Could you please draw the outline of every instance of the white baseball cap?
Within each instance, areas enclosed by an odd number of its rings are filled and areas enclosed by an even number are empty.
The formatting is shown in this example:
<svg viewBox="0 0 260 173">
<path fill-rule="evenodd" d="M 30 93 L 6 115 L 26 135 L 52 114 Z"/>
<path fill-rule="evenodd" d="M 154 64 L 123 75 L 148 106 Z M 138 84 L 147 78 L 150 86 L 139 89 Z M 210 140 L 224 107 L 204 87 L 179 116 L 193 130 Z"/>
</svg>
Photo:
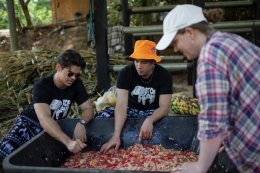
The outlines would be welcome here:
<svg viewBox="0 0 260 173">
<path fill-rule="evenodd" d="M 167 48 L 170 44 L 174 38 L 178 30 L 182 29 L 189 26 L 203 21 L 207 21 L 203 14 L 202 8 L 194 5 L 186 4 L 184 5 L 178 5 L 168 13 L 163 22 L 163 35 L 156 47 L 156 49 L 161 50 L 163 50 Z"/>
</svg>

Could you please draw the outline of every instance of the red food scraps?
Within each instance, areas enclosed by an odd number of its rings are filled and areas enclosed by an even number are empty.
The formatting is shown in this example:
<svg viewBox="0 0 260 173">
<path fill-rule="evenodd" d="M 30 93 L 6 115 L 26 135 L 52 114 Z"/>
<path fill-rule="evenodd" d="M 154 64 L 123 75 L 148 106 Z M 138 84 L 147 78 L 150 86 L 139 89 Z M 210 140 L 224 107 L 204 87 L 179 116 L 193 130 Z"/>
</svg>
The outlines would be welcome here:
<svg viewBox="0 0 260 173">
<path fill-rule="evenodd" d="M 185 162 L 190 161 L 196 161 L 198 157 L 195 153 L 187 151 L 178 151 L 167 149 L 160 145 L 147 145 L 135 144 L 134 146 L 130 146 L 127 150 L 120 149 L 116 152 L 112 150 L 105 154 L 102 154 L 98 151 L 90 151 L 73 155 L 67 159 L 61 167 L 70 168 L 76 168 L 99 169 L 127 170 L 157 171 L 169 171 L 180 165 Z"/>
</svg>

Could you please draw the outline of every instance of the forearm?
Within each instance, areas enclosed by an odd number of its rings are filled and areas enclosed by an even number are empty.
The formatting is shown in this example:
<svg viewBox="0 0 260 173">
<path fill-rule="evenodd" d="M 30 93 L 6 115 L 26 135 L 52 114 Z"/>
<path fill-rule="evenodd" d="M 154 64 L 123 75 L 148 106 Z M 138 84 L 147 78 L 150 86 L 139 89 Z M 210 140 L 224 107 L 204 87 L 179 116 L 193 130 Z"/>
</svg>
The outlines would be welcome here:
<svg viewBox="0 0 260 173">
<path fill-rule="evenodd" d="M 81 113 L 81 119 L 85 120 L 87 122 L 91 121 L 93 119 L 94 113 L 94 109 L 92 103 L 92 102 L 89 98 L 89 100 L 80 105 Z"/>
<path fill-rule="evenodd" d="M 85 120 L 86 122 L 90 122 L 93 118 L 93 110 L 84 110 L 81 114 L 81 119 Z"/>
<path fill-rule="evenodd" d="M 214 160 L 214 159 L 216 156 L 219 148 L 221 144 L 221 137 L 217 137 L 205 142 L 201 141 L 200 144 L 200 150 L 198 163 L 200 168 L 202 169 L 202 172 L 207 172 L 207 171 L 211 165 Z"/>
<path fill-rule="evenodd" d="M 45 119 L 41 121 L 40 121 L 42 128 L 43 126 L 44 131 L 48 133 L 51 136 L 62 143 L 63 143 L 66 147 L 71 140 L 72 140 L 69 136 L 64 133 L 56 121 L 51 118 L 47 118 Z"/>
<path fill-rule="evenodd" d="M 51 136 L 61 142 L 65 145 L 67 146 L 67 145 L 71 140 L 71 138 L 64 133 L 57 122 L 51 117 L 51 112 L 49 108 L 49 105 L 44 103 L 36 103 L 38 104 L 34 104 L 34 107 L 38 118 L 41 125 L 45 132 L 46 132 Z"/>
<path fill-rule="evenodd" d="M 168 114 L 168 109 L 163 108 L 159 108 L 155 110 L 152 115 L 148 117 L 149 120 L 153 123 L 154 123 L 162 118 Z"/>
<path fill-rule="evenodd" d="M 147 118 L 153 123 L 157 121 L 163 117 L 168 115 L 170 102 L 171 98 L 171 94 L 162 94 L 164 95 L 160 95 L 159 100 L 159 108 L 155 109 L 155 110 L 152 115 Z"/>
<path fill-rule="evenodd" d="M 127 107 L 121 106 L 116 106 L 115 113 L 115 125 L 114 136 L 119 137 L 120 137 L 121 132 L 123 127 L 126 120 L 127 114 Z"/>
</svg>

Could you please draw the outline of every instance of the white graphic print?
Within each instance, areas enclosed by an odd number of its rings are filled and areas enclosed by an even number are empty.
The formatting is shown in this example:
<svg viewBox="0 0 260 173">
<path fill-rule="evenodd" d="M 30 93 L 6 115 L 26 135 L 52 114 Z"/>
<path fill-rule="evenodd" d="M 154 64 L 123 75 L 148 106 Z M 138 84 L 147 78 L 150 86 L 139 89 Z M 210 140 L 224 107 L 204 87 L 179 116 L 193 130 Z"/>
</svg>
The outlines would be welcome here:
<svg viewBox="0 0 260 173">
<path fill-rule="evenodd" d="M 68 112 L 71 101 L 69 100 L 61 100 L 63 101 L 55 99 L 54 99 L 50 105 L 50 109 L 53 110 L 54 110 L 52 117 L 56 120 L 59 119 L 65 118 Z"/>
<path fill-rule="evenodd" d="M 150 105 L 152 103 L 156 100 L 155 99 L 156 90 L 152 88 L 148 88 L 141 86 L 136 86 L 132 92 L 131 93 L 132 96 L 136 96 L 134 95 L 138 96 L 138 102 L 141 103 L 143 104 L 141 105 L 145 105 L 147 99 L 148 100 Z"/>
</svg>

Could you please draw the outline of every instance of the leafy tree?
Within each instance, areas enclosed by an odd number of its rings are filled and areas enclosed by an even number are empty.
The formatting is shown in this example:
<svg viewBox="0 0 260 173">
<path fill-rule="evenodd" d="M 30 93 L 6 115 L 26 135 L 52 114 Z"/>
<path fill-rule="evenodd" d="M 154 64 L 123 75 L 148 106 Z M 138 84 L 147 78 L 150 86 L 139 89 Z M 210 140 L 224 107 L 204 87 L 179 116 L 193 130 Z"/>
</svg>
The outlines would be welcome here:
<svg viewBox="0 0 260 173">
<path fill-rule="evenodd" d="M 51 23 L 51 13 L 50 0 L 33 0 L 31 1 L 29 0 L 28 7 L 29 12 L 33 25 L 38 25 Z M 6 0 L 0 0 L 0 16 L 1 14 L 0 23 L 0 29 L 4 29 L 8 28 L 8 18 L 7 13 Z M 21 5 L 20 5 L 18 0 L 14 0 L 15 12 L 16 18 L 18 19 L 22 26 L 23 27 L 27 26 L 27 25 Z"/>
<path fill-rule="evenodd" d="M 1 15 L 0 22 L 0 29 L 4 29 L 8 28 L 8 19 L 6 9 L 6 5 L 4 1 L 6 0 L 0 0 L 0 17 Z"/>
<path fill-rule="evenodd" d="M 33 23 L 35 23 L 35 25 L 43 24 L 47 24 L 51 23 L 52 19 L 51 7 L 51 3 L 50 0 L 33 0 L 29 5 L 29 11 L 31 15 L 31 20 L 32 18 Z"/>
</svg>

